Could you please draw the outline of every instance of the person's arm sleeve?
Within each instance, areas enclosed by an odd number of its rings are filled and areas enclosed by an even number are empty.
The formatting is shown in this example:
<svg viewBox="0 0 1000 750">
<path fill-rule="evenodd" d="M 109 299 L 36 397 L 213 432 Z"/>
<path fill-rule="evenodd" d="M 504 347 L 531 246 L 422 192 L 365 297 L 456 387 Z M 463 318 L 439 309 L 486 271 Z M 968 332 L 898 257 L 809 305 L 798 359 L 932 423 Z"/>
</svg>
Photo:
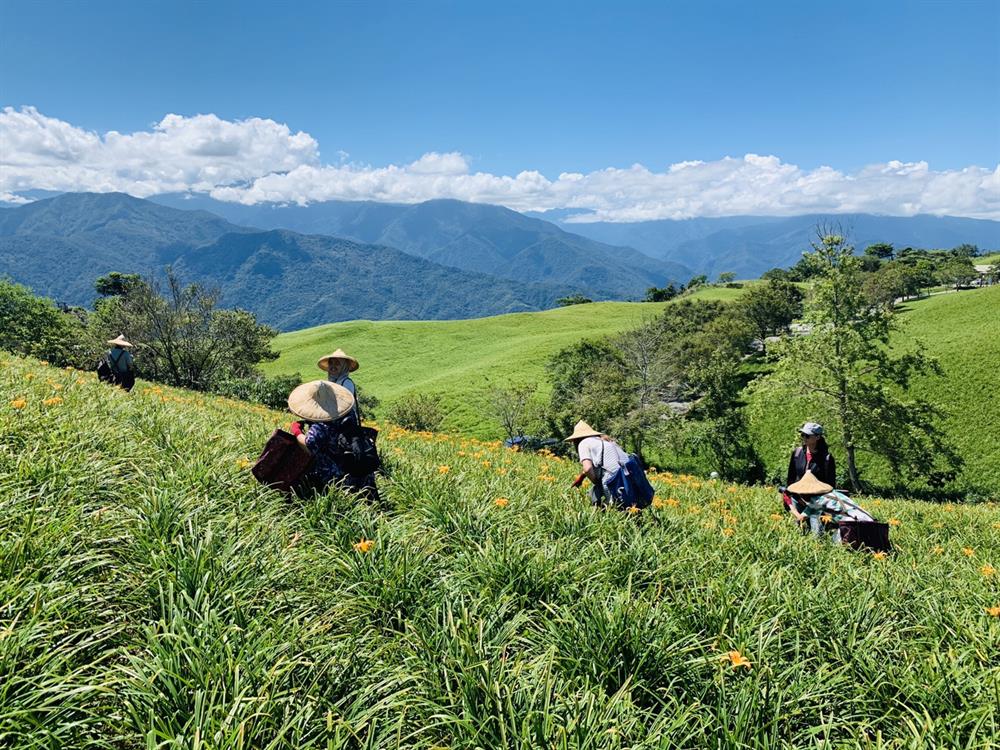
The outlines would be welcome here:
<svg viewBox="0 0 1000 750">
<path fill-rule="evenodd" d="M 836 481 L 836 467 L 834 458 L 832 454 L 828 454 L 829 462 L 828 468 L 829 476 L 827 482 L 836 489 L 837 484 Z"/>
<path fill-rule="evenodd" d="M 786 486 L 790 485 L 798 479 L 795 475 L 795 455 L 794 451 L 793 451 L 789 461 L 789 464 L 786 477 Z"/>
</svg>

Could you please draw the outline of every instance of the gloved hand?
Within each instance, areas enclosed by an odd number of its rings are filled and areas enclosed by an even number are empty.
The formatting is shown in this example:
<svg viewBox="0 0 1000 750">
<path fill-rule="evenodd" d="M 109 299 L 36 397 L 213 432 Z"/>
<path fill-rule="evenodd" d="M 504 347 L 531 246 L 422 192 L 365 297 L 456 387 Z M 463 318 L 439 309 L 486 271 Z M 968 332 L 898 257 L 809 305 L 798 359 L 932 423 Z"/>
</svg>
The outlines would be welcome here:
<svg viewBox="0 0 1000 750">
<path fill-rule="evenodd" d="M 292 422 L 289 426 L 289 430 L 293 435 L 298 436 L 304 434 L 302 429 L 300 423 L 296 421 L 297 422 Z"/>
</svg>

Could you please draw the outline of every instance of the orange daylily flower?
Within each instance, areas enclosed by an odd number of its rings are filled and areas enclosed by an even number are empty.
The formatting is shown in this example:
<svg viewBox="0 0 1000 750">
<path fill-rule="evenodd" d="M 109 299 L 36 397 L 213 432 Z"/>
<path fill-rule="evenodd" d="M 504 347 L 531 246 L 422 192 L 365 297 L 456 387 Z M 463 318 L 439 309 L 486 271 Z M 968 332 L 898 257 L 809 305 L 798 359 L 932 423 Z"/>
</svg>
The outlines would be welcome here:
<svg viewBox="0 0 1000 750">
<path fill-rule="evenodd" d="M 1000 617 L 1000 606 L 994 606 L 996 607 L 985 608 L 986 613 L 994 617 Z"/>
<path fill-rule="evenodd" d="M 733 668 L 743 667 L 749 670 L 752 666 L 752 663 L 747 659 L 737 650 L 731 650 L 722 658 L 728 658 Z"/>
<path fill-rule="evenodd" d="M 884 560 L 887 558 L 887 554 L 884 552 L 881 551 L 873 553 L 874 560 L 875 559 L 880 560 Z"/>
<path fill-rule="evenodd" d="M 996 570 L 992 565 L 987 563 L 983 565 L 980 569 L 980 571 L 983 576 L 990 577 L 995 574 Z"/>
<path fill-rule="evenodd" d="M 56 405 L 63 403 L 63 399 L 57 396 L 43 400 L 43 404 L 47 406 L 51 406 Z"/>
<path fill-rule="evenodd" d="M 353 545 L 355 551 L 363 553 L 367 553 L 373 548 L 375 544 L 374 540 L 372 540 L 363 538 Z"/>
<path fill-rule="evenodd" d="M 898 526 L 902 523 L 896 518 L 890 518 L 887 523 L 891 526 Z"/>
<path fill-rule="evenodd" d="M 11 400 L 10 405 L 13 409 L 23 409 L 27 403 L 26 399 L 22 398 Z"/>
<path fill-rule="evenodd" d="M 970 557 L 974 556 L 975 553 L 973 549 L 968 547 L 963 547 L 962 551 L 965 556 Z"/>
<path fill-rule="evenodd" d="M 632 515 L 637 515 L 640 511 L 640 509 L 636 506 L 633 505 L 628 507 L 627 512 Z"/>
<path fill-rule="evenodd" d="M 930 550 L 932 554 L 942 554 L 944 550 L 942 549 L 944 548 L 939 545 L 933 546 Z"/>
<path fill-rule="evenodd" d="M 440 465 L 438 468 L 438 473 L 444 475 L 442 474 L 446 474 L 450 471 L 450 467 L 447 465 Z"/>
<path fill-rule="evenodd" d="M 494 504 L 498 507 L 502 508 L 507 506 L 509 503 L 509 499 L 505 497 L 499 497 L 494 500 Z"/>
</svg>

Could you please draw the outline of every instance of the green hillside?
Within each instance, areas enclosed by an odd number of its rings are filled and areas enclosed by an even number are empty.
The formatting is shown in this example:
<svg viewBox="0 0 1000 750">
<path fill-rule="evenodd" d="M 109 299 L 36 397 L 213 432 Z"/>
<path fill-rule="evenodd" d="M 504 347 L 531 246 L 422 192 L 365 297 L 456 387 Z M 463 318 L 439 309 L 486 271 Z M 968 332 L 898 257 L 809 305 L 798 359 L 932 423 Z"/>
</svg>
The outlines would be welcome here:
<svg viewBox="0 0 1000 750">
<path fill-rule="evenodd" d="M 642 320 L 656 315 L 666 303 L 594 303 L 547 311 L 462 321 L 405 322 L 350 322 L 318 327 L 279 336 L 276 343 L 283 356 L 266 366 L 269 374 L 298 371 L 305 377 L 320 376 L 314 361 L 339 346 L 358 357 L 363 365 L 356 378 L 361 387 L 383 399 L 392 399 L 417 388 L 442 394 L 448 414 L 445 429 L 484 438 L 498 437 L 500 428 L 488 414 L 485 392 L 489 382 L 544 382 L 544 361 L 559 349 L 587 336 L 604 336 L 638 325 Z M 941 405 L 948 414 L 946 427 L 968 461 L 968 469 L 984 487 L 1000 487 L 1000 452 L 987 446 L 1000 444 L 1000 400 L 990 396 L 1000 392 L 1000 287 L 934 296 L 906 304 L 900 315 L 901 330 L 897 338 L 900 347 L 920 345 L 943 364 L 944 378 L 917 381 L 916 392 Z M 796 429 L 809 411 L 807 404 L 787 402 L 772 407 L 756 429 L 759 446 L 771 473 L 782 472 Z M 740 290 L 714 287 L 698 292 L 697 298 L 735 299 Z M 876 466 L 874 477 L 885 480 L 885 472 Z"/>
<path fill-rule="evenodd" d="M 570 306 L 537 313 L 521 313 L 469 320 L 441 321 L 357 321 L 331 324 L 280 335 L 274 344 L 281 358 L 265 365 L 267 374 L 300 372 L 305 380 L 324 375 L 316 367 L 317 359 L 339 347 L 358 358 L 362 365 L 355 378 L 361 388 L 383 400 L 392 400 L 412 390 L 442 394 L 447 416 L 443 429 L 485 438 L 497 437 L 499 427 L 488 414 L 485 392 L 490 384 L 534 382 L 544 384 L 544 363 L 553 353 L 587 336 L 600 337 L 623 331 L 657 315 L 666 303 L 632 303 L 606 302 Z M 741 290 L 715 287 L 699 291 L 693 299 L 736 299 Z"/>
<path fill-rule="evenodd" d="M 988 288 L 941 294 L 905 304 L 900 315 L 900 330 L 893 340 L 900 350 L 920 349 L 938 360 L 943 370 L 942 377 L 924 377 L 915 381 L 913 392 L 941 407 L 946 414 L 944 428 L 967 462 L 965 473 L 970 482 L 995 495 L 1000 494 L 1000 420 L 1000 320 L 1000 285 Z M 786 399 L 780 404 L 772 404 L 755 430 L 761 451 L 771 473 L 783 473 L 794 441 L 796 427 L 811 414 L 807 401 L 792 402 Z M 869 478 L 884 482 L 890 479 L 887 468 L 868 456 L 861 456 L 869 471 Z M 838 446 L 833 444 L 834 455 L 843 455 Z"/>
<path fill-rule="evenodd" d="M 639 516 L 595 511 L 569 483 L 577 466 L 556 458 L 501 449 L 498 444 L 384 427 L 379 441 L 392 473 L 380 483 L 387 507 L 380 512 L 336 491 L 300 502 L 256 485 L 246 467 L 282 415 L 262 408 L 140 382 L 131 394 L 99 384 L 93 376 L 0 356 L 0 746 L 49 748 L 389 749 L 559 748 L 667 750 L 671 748 L 991 748 L 1000 734 L 1000 666 L 995 657 L 1000 631 L 1000 510 L 994 505 L 958 506 L 871 500 L 870 508 L 891 523 L 896 553 L 886 558 L 853 552 L 800 535 L 780 513 L 773 492 L 666 474 L 652 476 L 659 498 Z"/>
</svg>

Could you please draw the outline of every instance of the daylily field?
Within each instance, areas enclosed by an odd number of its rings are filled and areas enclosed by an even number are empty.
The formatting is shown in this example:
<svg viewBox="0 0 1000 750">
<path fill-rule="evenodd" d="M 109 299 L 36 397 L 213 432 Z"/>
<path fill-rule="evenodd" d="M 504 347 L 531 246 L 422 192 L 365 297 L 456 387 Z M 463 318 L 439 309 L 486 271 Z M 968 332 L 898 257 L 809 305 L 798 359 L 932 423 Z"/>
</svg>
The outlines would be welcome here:
<svg viewBox="0 0 1000 750">
<path fill-rule="evenodd" d="M 634 515 L 592 510 L 582 490 L 570 488 L 577 464 L 549 455 L 519 454 L 493 443 L 381 426 L 379 442 L 391 475 L 379 480 L 386 507 L 374 508 L 336 491 L 303 503 L 257 485 L 248 468 L 273 428 L 289 416 L 249 405 L 140 382 L 131 394 L 100 385 L 92 375 L 0 354 L 0 746 L 23 748 L 784 748 L 995 748 L 1000 727 L 1000 507 L 863 499 L 863 504 L 893 526 L 894 555 L 855 553 L 799 535 L 784 515 L 775 492 L 664 472 L 651 476 L 659 492 L 653 508 Z"/>
</svg>

